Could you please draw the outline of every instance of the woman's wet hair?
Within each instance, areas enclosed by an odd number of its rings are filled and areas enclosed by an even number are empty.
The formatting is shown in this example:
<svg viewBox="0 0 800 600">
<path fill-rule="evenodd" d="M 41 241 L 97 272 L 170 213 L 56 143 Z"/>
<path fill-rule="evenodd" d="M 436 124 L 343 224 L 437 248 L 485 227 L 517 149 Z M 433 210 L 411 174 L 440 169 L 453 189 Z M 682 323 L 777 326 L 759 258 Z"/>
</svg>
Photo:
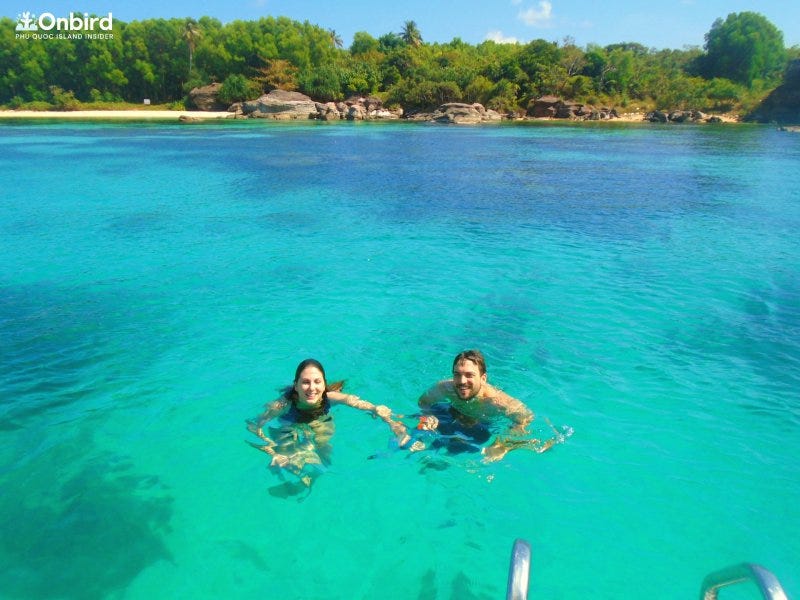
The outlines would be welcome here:
<svg viewBox="0 0 800 600">
<path fill-rule="evenodd" d="M 452 365 L 453 371 L 459 363 L 466 360 L 474 362 L 478 366 L 480 375 L 484 375 L 486 372 L 486 366 L 483 354 L 478 349 L 471 349 L 460 352 L 455 358 Z"/>
</svg>

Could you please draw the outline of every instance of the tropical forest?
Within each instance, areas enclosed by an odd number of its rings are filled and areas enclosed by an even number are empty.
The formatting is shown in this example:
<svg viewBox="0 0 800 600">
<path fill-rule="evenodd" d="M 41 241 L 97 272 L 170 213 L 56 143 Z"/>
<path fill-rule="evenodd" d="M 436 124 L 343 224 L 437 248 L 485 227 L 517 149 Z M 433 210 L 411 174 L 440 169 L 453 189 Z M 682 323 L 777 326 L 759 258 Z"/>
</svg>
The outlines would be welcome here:
<svg viewBox="0 0 800 600">
<path fill-rule="evenodd" d="M 221 83 L 220 99 L 230 103 L 254 98 L 273 89 L 299 91 L 318 101 L 338 101 L 357 96 L 375 96 L 388 106 L 402 106 L 406 111 L 425 110 L 450 102 L 480 103 L 503 114 L 524 113 L 529 103 L 542 96 L 551 95 L 595 105 L 608 105 L 635 110 L 662 109 L 695 109 L 721 112 L 750 110 L 782 82 L 789 64 L 800 57 L 800 47 L 785 48 L 782 31 L 757 12 L 740 12 L 716 19 L 705 36 L 704 46 L 653 50 L 633 41 L 578 47 L 571 38 L 509 44 L 487 41 L 474 45 L 456 38 L 446 43 L 429 43 L 413 20 L 398 24 L 398 31 L 376 36 L 364 31 L 356 33 L 348 48 L 336 32 L 314 24 L 273 16 L 247 21 L 238 20 L 225 24 L 212 17 L 115 22 L 106 39 L 17 39 L 12 19 L 0 18 L 0 105 L 9 108 L 72 110 L 87 107 L 117 106 L 121 103 L 141 105 L 145 98 L 154 105 L 183 109 L 191 89 L 214 82 Z"/>
</svg>

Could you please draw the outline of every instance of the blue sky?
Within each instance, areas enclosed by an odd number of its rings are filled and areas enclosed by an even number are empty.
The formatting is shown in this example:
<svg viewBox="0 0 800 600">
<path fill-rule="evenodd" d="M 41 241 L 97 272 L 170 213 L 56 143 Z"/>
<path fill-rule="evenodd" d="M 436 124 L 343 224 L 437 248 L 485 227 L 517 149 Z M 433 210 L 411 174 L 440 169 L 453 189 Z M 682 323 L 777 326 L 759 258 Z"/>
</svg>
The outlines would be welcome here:
<svg viewBox="0 0 800 600">
<path fill-rule="evenodd" d="M 67 16 L 70 11 L 103 15 L 112 12 L 114 18 L 125 21 L 158 18 L 213 16 L 226 23 L 236 19 L 249 20 L 265 16 L 285 16 L 335 30 L 348 47 L 355 32 L 365 31 L 376 37 L 389 32 L 399 32 L 406 20 L 415 20 L 426 42 L 445 42 L 457 37 L 473 45 L 485 40 L 526 42 L 539 38 L 558 42 L 570 35 L 580 47 L 593 42 L 602 45 L 620 42 L 637 42 L 651 48 L 681 49 L 685 46 L 701 46 L 714 20 L 732 13 L 751 11 L 761 13 L 783 32 L 786 46 L 800 45 L 800 0 L 662 0 L 658 2 L 623 0 L 606 0 L 596 3 L 591 0 L 386 0 L 202 0 L 8 0 L 2 14 L 15 20 L 22 11 Z"/>
</svg>

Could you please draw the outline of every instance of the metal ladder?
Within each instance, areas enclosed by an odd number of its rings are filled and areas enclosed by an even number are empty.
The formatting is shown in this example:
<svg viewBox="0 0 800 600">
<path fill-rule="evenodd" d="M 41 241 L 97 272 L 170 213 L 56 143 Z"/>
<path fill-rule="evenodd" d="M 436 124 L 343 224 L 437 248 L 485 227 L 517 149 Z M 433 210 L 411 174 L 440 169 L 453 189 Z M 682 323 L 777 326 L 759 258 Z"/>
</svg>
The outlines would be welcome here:
<svg viewBox="0 0 800 600">
<path fill-rule="evenodd" d="M 740 563 L 712 573 L 706 576 L 702 584 L 700 600 L 716 600 L 718 591 L 722 587 L 750 580 L 756 584 L 765 600 L 788 600 L 786 595 L 778 579 L 768 570 L 758 565 L 751 563 Z"/>
<path fill-rule="evenodd" d="M 700 600 L 717 600 L 718 590 L 726 586 L 747 581 L 753 581 L 760 591 L 764 600 L 789 600 L 777 578 L 768 570 L 758 565 L 751 563 L 741 563 L 711 573 L 705 577 L 702 583 L 700 595 Z M 531 556 L 531 548 L 529 543 L 522 539 L 516 539 L 513 544 L 509 569 L 506 600 L 527 600 L 529 583 Z"/>
</svg>

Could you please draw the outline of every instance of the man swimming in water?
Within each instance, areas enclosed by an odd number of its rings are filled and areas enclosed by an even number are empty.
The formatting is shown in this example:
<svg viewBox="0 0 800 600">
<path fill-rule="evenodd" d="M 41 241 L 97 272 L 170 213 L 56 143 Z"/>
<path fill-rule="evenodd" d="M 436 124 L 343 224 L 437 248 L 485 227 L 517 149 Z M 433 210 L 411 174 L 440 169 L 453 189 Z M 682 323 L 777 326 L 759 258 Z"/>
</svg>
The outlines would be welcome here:
<svg viewBox="0 0 800 600">
<path fill-rule="evenodd" d="M 433 443 L 433 447 L 445 447 L 452 453 L 476 450 L 493 435 L 487 424 L 500 415 L 508 418 L 513 424 L 508 432 L 512 436 L 518 437 L 528 435 L 527 427 L 534 419 L 534 413 L 521 402 L 487 383 L 486 361 L 479 350 L 466 350 L 455 357 L 452 368 L 453 378 L 438 382 L 419 398 L 418 404 L 424 413 L 420 420 L 419 429 L 438 432 L 444 436 Z M 515 448 L 525 446 L 540 452 L 552 446 L 554 441 L 549 440 L 543 444 L 538 440 L 498 437 L 491 445 L 480 450 L 486 462 L 493 462 L 501 459 L 509 451 Z"/>
</svg>

